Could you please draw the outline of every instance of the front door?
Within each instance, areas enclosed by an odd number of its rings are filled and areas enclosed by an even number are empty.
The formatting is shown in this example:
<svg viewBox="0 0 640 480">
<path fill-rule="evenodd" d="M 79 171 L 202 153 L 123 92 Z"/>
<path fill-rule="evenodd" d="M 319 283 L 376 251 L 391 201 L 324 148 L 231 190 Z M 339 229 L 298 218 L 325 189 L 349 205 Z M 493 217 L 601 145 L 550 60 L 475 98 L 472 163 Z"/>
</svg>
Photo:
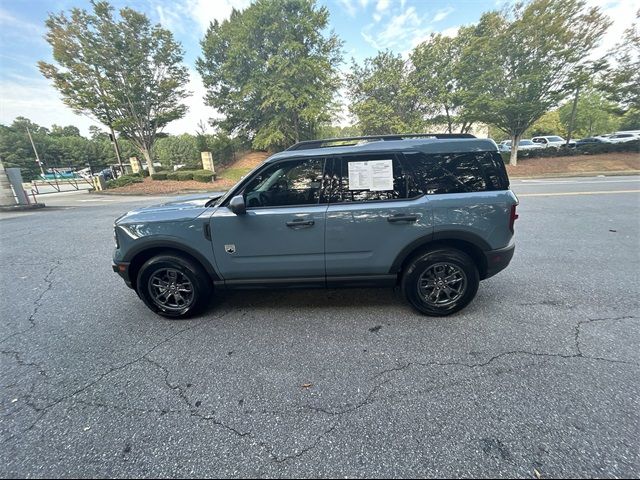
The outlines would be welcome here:
<svg viewBox="0 0 640 480">
<path fill-rule="evenodd" d="M 325 159 L 312 158 L 299 160 L 288 160 L 266 165 L 249 180 L 242 192 L 247 206 L 247 214 L 237 215 L 225 206 L 220 207 L 211 218 L 211 231 L 215 260 L 221 275 L 227 284 L 239 286 L 255 283 L 275 284 L 298 283 L 302 285 L 314 284 L 323 285 L 325 278 L 324 247 L 325 216 L 328 205 L 320 203 L 322 182 Z"/>
</svg>

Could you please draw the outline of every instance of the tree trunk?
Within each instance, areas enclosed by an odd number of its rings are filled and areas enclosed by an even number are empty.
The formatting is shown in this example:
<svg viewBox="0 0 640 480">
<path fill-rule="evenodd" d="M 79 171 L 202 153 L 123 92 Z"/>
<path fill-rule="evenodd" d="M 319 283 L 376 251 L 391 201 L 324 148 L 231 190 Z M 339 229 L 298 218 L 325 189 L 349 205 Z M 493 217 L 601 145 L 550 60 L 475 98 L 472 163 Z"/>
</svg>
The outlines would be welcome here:
<svg viewBox="0 0 640 480">
<path fill-rule="evenodd" d="M 519 141 L 520 141 L 522 134 L 520 134 L 512 136 L 510 159 L 509 164 L 515 166 L 517 165 L 517 157 Z"/>
<path fill-rule="evenodd" d="M 451 134 L 452 132 L 452 125 L 451 118 L 450 116 L 448 107 L 445 105 L 445 109 L 448 127 L 448 133 Z"/>
<path fill-rule="evenodd" d="M 142 151 L 144 157 L 146 161 L 148 167 L 148 171 L 150 175 L 155 173 L 155 170 L 153 164 L 153 160 L 152 160 L 150 152 L 148 148 L 143 148 Z"/>
<path fill-rule="evenodd" d="M 121 155 L 116 135 L 114 130 L 110 123 L 109 126 L 109 130 L 110 128 L 112 142 L 114 146 L 115 151 L 118 163 L 120 166 L 121 170 L 121 174 L 124 174 L 125 172 L 121 157 Z"/>
<path fill-rule="evenodd" d="M 569 126 L 567 136 L 566 146 L 568 146 L 574 129 L 575 118 L 577 109 L 577 105 L 579 96 L 580 87 L 578 86 L 576 89 L 572 109 Z"/>
</svg>

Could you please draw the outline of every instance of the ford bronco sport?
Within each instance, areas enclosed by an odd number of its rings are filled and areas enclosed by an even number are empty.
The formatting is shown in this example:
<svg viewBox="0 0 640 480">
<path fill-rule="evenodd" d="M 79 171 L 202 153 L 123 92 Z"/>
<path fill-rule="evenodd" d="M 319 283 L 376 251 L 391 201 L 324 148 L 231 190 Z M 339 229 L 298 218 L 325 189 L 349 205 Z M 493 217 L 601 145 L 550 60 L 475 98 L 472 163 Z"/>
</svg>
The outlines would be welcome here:
<svg viewBox="0 0 640 480">
<path fill-rule="evenodd" d="M 513 235 L 518 200 L 510 190 L 507 174 L 495 142 L 465 134 L 423 134 L 348 138 L 301 142 L 268 158 L 226 193 L 185 197 L 160 205 L 131 211 L 115 221 L 114 269 L 154 312 L 169 318 L 191 316 L 205 307 L 216 289 L 280 287 L 400 286 L 410 304 L 424 314 L 438 316 L 449 315 L 467 306 L 476 294 L 480 282 L 507 267 L 514 253 Z"/>
</svg>

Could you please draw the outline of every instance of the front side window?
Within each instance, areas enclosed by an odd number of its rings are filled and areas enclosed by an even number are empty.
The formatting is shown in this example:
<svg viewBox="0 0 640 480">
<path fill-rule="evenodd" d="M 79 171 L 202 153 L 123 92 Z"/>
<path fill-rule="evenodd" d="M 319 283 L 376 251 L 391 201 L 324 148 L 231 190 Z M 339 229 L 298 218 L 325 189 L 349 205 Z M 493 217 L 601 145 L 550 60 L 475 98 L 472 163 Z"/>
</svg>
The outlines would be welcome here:
<svg viewBox="0 0 640 480">
<path fill-rule="evenodd" d="M 487 152 L 476 152 L 441 154 L 427 154 L 416 152 L 406 152 L 407 163 L 414 169 L 417 183 L 427 195 L 475 192 L 494 190 L 503 190 L 508 188 L 508 181 L 503 162 L 497 153 Z"/>
<path fill-rule="evenodd" d="M 324 165 L 324 159 L 307 159 L 280 162 L 265 168 L 257 175 L 251 179 L 244 190 L 245 201 L 248 208 L 289 206 L 298 205 L 311 205 L 319 203 Z"/>
<path fill-rule="evenodd" d="M 353 202 L 366 202 L 414 198 L 421 195 L 411 175 L 405 170 L 395 154 L 369 154 L 337 157 L 333 159 L 332 167 L 327 176 L 330 203 Z"/>
</svg>

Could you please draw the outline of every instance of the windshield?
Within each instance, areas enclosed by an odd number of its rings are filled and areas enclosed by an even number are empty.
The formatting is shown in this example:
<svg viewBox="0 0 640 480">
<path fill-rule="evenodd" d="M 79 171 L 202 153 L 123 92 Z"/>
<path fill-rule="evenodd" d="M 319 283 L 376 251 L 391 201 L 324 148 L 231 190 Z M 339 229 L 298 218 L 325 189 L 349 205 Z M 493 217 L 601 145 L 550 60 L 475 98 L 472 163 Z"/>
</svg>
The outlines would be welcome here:
<svg viewBox="0 0 640 480">
<path fill-rule="evenodd" d="M 551 136 L 546 138 L 552 142 L 562 142 L 566 141 L 561 137 L 557 136 Z"/>
<path fill-rule="evenodd" d="M 530 140 L 521 140 L 519 143 L 520 147 L 521 146 L 533 145 L 533 142 Z"/>
</svg>

